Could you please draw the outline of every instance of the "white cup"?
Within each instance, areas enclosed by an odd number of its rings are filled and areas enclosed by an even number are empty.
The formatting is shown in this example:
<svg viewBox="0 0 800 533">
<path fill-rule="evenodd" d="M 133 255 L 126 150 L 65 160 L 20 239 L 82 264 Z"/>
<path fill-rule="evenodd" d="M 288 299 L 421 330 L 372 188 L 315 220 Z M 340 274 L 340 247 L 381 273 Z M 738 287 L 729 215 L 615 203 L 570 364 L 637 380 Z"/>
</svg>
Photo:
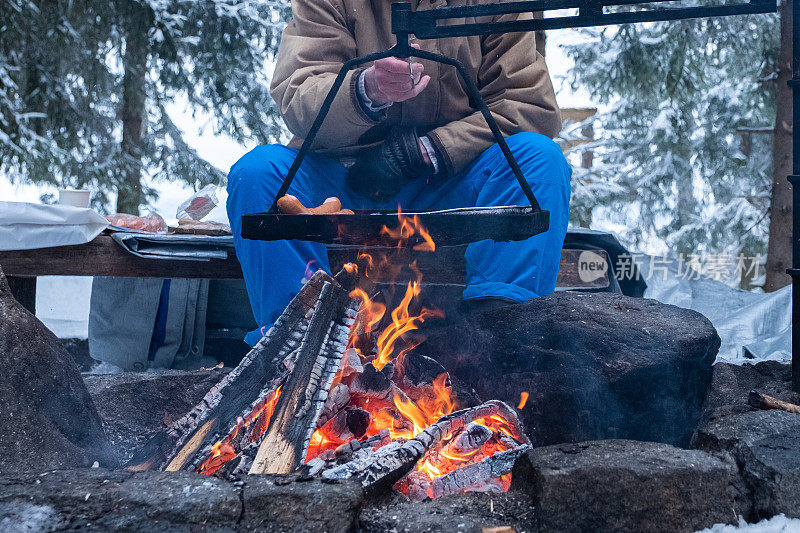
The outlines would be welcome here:
<svg viewBox="0 0 800 533">
<path fill-rule="evenodd" d="M 68 205 L 80 208 L 86 208 L 89 206 L 90 198 L 90 191 L 86 190 L 64 189 L 58 189 L 59 197 L 59 204 Z"/>
</svg>

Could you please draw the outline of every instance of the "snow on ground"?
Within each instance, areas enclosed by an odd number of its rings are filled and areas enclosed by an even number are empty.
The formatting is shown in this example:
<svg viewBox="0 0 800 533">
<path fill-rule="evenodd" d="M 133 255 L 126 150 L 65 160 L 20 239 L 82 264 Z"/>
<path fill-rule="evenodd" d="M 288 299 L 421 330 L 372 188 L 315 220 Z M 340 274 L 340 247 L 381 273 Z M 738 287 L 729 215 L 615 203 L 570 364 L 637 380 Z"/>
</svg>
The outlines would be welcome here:
<svg viewBox="0 0 800 533">
<path fill-rule="evenodd" d="M 741 517 L 738 526 L 718 524 L 710 528 L 705 529 L 696 533 L 789 533 L 800 532 L 800 520 L 787 518 L 782 514 L 767 520 L 763 520 L 754 524 L 748 524 Z"/>
</svg>

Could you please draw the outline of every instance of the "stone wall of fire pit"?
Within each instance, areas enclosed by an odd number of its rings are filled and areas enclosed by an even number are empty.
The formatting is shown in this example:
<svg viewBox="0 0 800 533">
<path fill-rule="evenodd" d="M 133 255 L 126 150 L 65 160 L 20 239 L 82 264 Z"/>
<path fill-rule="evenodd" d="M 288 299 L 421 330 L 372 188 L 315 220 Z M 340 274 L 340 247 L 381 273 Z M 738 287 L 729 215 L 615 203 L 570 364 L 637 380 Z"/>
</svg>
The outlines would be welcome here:
<svg viewBox="0 0 800 533">
<path fill-rule="evenodd" d="M 120 458 L 129 456 L 145 439 L 185 414 L 226 371 L 218 370 L 85 376 L 88 393 L 72 361 L 34 317 L 17 311 L 15 301 L 4 299 L 0 285 L 0 333 L 6 334 L 0 348 L 7 374 L 3 386 L 17 395 L 0 394 L 4 411 L 19 409 L 26 417 L 0 417 L 0 431 L 10 440 L 25 426 L 26 454 L 15 456 L 15 472 L 0 473 L 0 531 L 56 531 L 80 529 L 146 531 L 481 531 L 502 526 L 509 531 L 694 531 L 719 523 L 735 523 L 739 514 L 751 521 L 781 513 L 800 518 L 800 414 L 756 410 L 747 404 L 748 390 L 755 388 L 789 402 L 800 403 L 800 397 L 789 392 L 789 367 L 775 363 L 739 366 L 719 364 L 712 369 L 710 361 L 719 344 L 715 332 L 701 316 L 652 302 L 609 295 L 558 295 L 482 316 L 475 324 L 486 360 L 439 357 L 445 366 L 452 365 L 488 399 L 500 396 L 517 405 L 519 392 L 530 392 L 528 403 L 520 410 L 539 445 L 516 461 L 509 492 L 499 494 L 465 493 L 414 503 L 395 490 L 367 496 L 357 482 L 292 475 L 245 475 L 224 479 L 187 472 L 133 472 L 81 467 L 110 457 L 103 427 Z M 690 449 L 637 440 L 587 440 L 590 431 L 617 431 L 603 435 L 612 438 L 644 426 L 640 410 L 654 417 L 650 425 L 664 424 L 669 433 L 652 433 L 664 441 L 664 434 L 682 442 L 694 431 Z M 592 397 L 578 394 L 582 375 L 588 388 L 606 379 L 610 390 Z M 41 398 L 46 391 L 63 404 L 58 410 Z M 427 349 L 444 340 L 444 333 L 434 331 Z M 631 426 L 618 417 L 621 407 L 634 419 Z M 566 439 L 562 430 L 542 424 L 562 424 L 573 433 Z M 555 438 L 574 441 L 541 447 L 542 443 Z M 450 346 L 461 337 L 450 329 Z M 602 424 L 586 422 L 592 415 L 602 419 Z M 654 393 L 644 386 L 664 386 Z M 676 401 L 681 392 L 688 400 Z"/>
</svg>

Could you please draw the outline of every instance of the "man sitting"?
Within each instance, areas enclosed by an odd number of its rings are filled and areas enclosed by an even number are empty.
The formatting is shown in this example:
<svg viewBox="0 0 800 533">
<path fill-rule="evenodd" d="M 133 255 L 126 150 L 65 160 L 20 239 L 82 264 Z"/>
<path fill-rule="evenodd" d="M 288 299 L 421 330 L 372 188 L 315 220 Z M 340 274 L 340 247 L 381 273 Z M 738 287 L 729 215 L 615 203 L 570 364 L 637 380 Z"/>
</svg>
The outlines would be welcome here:
<svg viewBox="0 0 800 533">
<path fill-rule="evenodd" d="M 348 74 L 324 122 L 288 193 L 308 207 L 335 196 L 349 209 L 431 210 L 477 206 L 527 205 L 527 200 L 481 113 L 472 105 L 455 68 L 436 63 L 388 58 Z M 241 215 L 266 211 L 272 202 L 344 61 L 390 48 L 394 43 L 390 21 L 390 0 L 292 0 L 293 18 L 283 33 L 271 89 L 288 129 L 296 136 L 288 145 L 261 145 L 243 156 L 231 169 L 228 179 L 228 213 L 253 312 L 259 326 L 270 326 L 298 290 L 308 265 L 329 270 L 326 248 L 323 244 L 295 241 L 267 242 L 241 239 Z M 550 211 L 550 230 L 524 241 L 504 243 L 485 241 L 471 244 L 466 251 L 467 281 L 463 299 L 476 305 L 490 299 L 523 301 L 553 292 L 568 221 L 571 170 L 553 137 L 561 128 L 560 114 L 543 57 L 536 52 L 533 32 L 421 41 L 416 47 L 460 60 L 477 84 L 542 208 Z M 413 1 L 415 10 L 447 6 L 448 0 Z M 529 13 L 493 17 L 494 22 L 530 18 Z M 254 345 L 263 332 L 255 330 L 245 340 Z M 461 5 L 479 3 L 473 0 L 448 3 Z"/>
</svg>

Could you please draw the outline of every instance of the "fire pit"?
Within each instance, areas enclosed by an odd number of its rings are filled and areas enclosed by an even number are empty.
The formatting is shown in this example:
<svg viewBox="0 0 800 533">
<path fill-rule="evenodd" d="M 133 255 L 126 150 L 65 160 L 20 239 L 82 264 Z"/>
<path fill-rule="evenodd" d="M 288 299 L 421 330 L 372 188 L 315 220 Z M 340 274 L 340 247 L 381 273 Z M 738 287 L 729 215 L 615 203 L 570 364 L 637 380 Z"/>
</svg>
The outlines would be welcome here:
<svg viewBox="0 0 800 533">
<path fill-rule="evenodd" d="M 760 391 L 758 406 L 784 406 L 800 399 L 787 393 L 791 374 L 786 366 L 761 364 L 753 370 L 717 364 L 705 409 L 701 409 L 719 340 L 711 324 L 697 313 L 652 301 L 616 295 L 561 293 L 474 317 L 470 326 L 483 343 L 458 360 L 459 350 L 472 344 L 432 311 L 419 308 L 416 277 L 393 299 L 366 298 L 372 291 L 346 270 L 337 277 L 314 274 L 275 326 L 236 369 L 84 376 L 84 382 L 60 342 L 10 296 L 0 274 L 0 336 L 6 371 L 0 375 L 0 438 L 9 457 L 0 466 L 0 522 L 4 530 L 115 529 L 161 530 L 199 528 L 241 531 L 418 531 L 512 527 L 517 531 L 653 530 L 694 531 L 744 515 L 750 521 L 780 513 L 797 516 L 800 414 L 755 410 L 747 402 L 751 388 Z M 135 471 L 92 468 L 93 463 L 114 469 L 103 428 L 117 453 L 138 455 Z M 668 441 L 697 429 L 692 450 L 646 440 Z M 369 258 L 360 258 L 360 281 L 369 280 Z M 247 475 L 255 468 L 295 473 Z M 468 387 L 475 387 L 484 398 L 500 398 L 482 404 Z M 416 328 L 425 329 L 428 340 L 422 345 Z M 375 257 L 371 268 L 389 268 Z M 526 422 L 526 438 L 516 415 Z M 520 391 L 531 392 L 524 403 Z"/>
<path fill-rule="evenodd" d="M 409 336 L 428 318 L 443 316 L 441 311 L 420 307 L 421 275 L 415 264 L 389 266 L 386 259 L 360 254 L 358 264 L 349 264 L 334 278 L 321 271 L 315 273 L 249 355 L 190 412 L 155 437 L 132 461 L 128 470 L 187 471 L 227 478 L 246 474 L 295 472 L 325 479 L 356 479 L 371 494 L 394 487 L 411 499 L 422 500 L 468 490 L 498 492 L 508 491 L 514 461 L 531 447 L 514 409 L 499 400 L 471 406 L 460 402 L 446 369 L 430 358 L 411 352 L 423 339 Z M 394 310 L 367 292 L 378 276 L 390 271 L 396 277 L 404 268 L 415 274 Z M 402 248 L 410 240 L 419 239 L 427 250 L 434 251 L 436 245 L 417 219 L 399 214 L 399 229 L 382 231 Z"/>
</svg>

